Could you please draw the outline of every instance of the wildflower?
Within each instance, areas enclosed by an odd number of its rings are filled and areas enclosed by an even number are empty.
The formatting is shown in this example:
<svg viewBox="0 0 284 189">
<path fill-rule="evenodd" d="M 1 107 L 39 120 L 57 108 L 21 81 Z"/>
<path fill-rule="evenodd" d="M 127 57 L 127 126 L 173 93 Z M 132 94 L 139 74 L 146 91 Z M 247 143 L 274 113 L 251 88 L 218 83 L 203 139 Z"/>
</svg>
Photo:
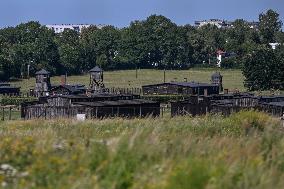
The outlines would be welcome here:
<svg viewBox="0 0 284 189">
<path fill-rule="evenodd" d="M 8 185 L 7 182 L 3 181 L 1 184 L 2 187 L 6 187 Z"/>
<path fill-rule="evenodd" d="M 65 141 L 60 141 L 54 144 L 53 145 L 53 149 L 58 150 L 64 150 L 66 146 L 66 145 Z"/>
<path fill-rule="evenodd" d="M 13 177 L 17 174 L 17 170 L 15 168 L 8 164 L 2 164 L 0 167 L 0 174 L 4 175 L 8 177 Z"/>
<path fill-rule="evenodd" d="M 0 175 L 3 175 L 4 177 L 3 181 L 1 182 L 1 186 L 4 187 L 5 187 L 9 184 L 7 183 L 13 181 L 13 179 L 16 177 L 17 171 L 14 167 L 8 164 L 2 164 L 0 167 Z"/>
</svg>

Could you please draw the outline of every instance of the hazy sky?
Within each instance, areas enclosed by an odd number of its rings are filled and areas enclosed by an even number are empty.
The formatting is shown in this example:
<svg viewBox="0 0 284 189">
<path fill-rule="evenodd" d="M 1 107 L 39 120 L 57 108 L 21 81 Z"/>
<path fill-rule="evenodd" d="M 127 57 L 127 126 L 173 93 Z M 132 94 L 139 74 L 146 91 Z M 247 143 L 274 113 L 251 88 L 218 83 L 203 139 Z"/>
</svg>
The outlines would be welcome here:
<svg viewBox="0 0 284 189">
<path fill-rule="evenodd" d="M 129 25 L 130 21 L 144 19 L 153 14 L 160 14 L 169 18 L 174 22 L 180 25 L 187 24 L 193 24 L 195 20 L 200 20 L 214 18 L 233 20 L 237 18 L 243 18 L 250 21 L 257 20 L 259 13 L 263 12 L 270 8 L 276 10 L 280 15 L 282 21 L 284 21 L 284 0 L 0 0 L 0 27 L 10 26 L 14 26 L 20 23 L 34 20 L 39 21 L 43 24 L 70 24 L 68 23 L 104 24 L 113 25 L 119 27 L 123 27 Z"/>
</svg>

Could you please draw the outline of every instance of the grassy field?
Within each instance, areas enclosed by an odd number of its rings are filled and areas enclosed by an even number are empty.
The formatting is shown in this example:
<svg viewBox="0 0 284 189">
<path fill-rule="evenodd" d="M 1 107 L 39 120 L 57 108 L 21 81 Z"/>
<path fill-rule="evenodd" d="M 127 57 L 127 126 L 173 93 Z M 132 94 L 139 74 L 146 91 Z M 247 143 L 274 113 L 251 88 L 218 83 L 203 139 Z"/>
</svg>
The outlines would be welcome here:
<svg viewBox="0 0 284 189">
<path fill-rule="evenodd" d="M 34 188 L 87 189 L 91 188 L 104 189 L 186 189 L 190 188 L 199 189 L 206 188 L 210 189 L 219 188 L 249 189 L 254 188 L 284 188 L 284 146 L 283 129 L 279 120 L 258 112 L 241 112 L 226 118 L 219 116 L 210 116 L 193 118 L 189 117 L 146 119 L 141 120 L 137 119 L 129 120 L 121 119 L 96 120 L 84 122 L 78 122 L 70 120 L 64 120 L 42 121 L 43 120 L 0 122 L 0 187 L 11 188 Z"/>
<path fill-rule="evenodd" d="M 70 120 L 0 121 L 0 188 L 33 189 L 44 188 L 57 189 L 94 189 L 191 189 L 207 189 L 232 188 L 240 189 L 263 188 L 284 188 L 284 130 L 280 120 L 269 116 L 263 113 L 250 111 L 237 113 L 227 117 L 212 115 L 193 118 L 189 116 L 172 118 L 165 116 L 161 118 L 131 119 L 119 119 L 91 120 L 84 122 Z M 139 70 L 137 80 L 135 76 L 135 70 L 123 71 L 105 72 L 105 83 L 107 87 L 141 87 L 142 85 L 163 82 L 163 71 L 153 70 Z M 188 77 L 188 81 L 210 82 L 210 76 L 216 70 L 198 70 L 194 69 L 186 71 L 167 71 L 166 77 L 168 81 L 174 80 L 181 81 Z M 224 77 L 224 88 L 245 90 L 242 83 L 244 78 L 239 70 L 220 71 Z M 68 83 L 89 85 L 89 75 L 68 77 Z M 34 87 L 35 79 L 14 82 L 25 92 Z M 52 77 L 52 84 L 60 84 L 60 77 Z M 13 119 L 18 112 L 12 112 Z"/>
<path fill-rule="evenodd" d="M 105 72 L 104 75 L 105 83 L 106 87 L 141 87 L 142 85 L 159 83 L 163 82 L 164 73 L 163 70 L 138 70 L 138 78 L 136 78 L 136 70 L 125 70 L 123 71 L 117 71 Z M 166 81 L 184 81 L 184 77 L 188 79 L 188 81 L 205 82 L 210 82 L 211 76 L 216 70 L 214 69 L 192 69 L 188 70 L 184 70 L 180 71 L 174 70 L 166 70 Z M 230 89 L 238 89 L 242 91 L 245 90 L 243 84 L 244 78 L 240 70 L 219 70 L 223 76 L 224 83 L 224 87 Z M 87 87 L 89 84 L 89 76 L 87 73 L 86 75 L 76 76 L 72 76 L 68 77 L 67 82 L 70 84 L 85 84 Z M 27 92 L 30 88 L 34 88 L 35 82 L 35 78 L 30 78 L 32 79 L 15 82 L 13 83 L 17 86 L 20 86 L 23 92 Z M 60 84 L 60 77 L 52 77 L 51 81 L 53 85 L 54 84 Z"/>
</svg>

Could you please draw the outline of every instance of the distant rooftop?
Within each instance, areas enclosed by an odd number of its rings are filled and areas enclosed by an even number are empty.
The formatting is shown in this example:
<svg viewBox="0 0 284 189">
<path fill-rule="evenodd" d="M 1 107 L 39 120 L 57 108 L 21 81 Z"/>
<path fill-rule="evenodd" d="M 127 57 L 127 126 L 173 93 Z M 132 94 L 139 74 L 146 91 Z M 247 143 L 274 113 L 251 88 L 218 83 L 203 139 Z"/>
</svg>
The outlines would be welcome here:
<svg viewBox="0 0 284 189">
<path fill-rule="evenodd" d="M 193 81 L 191 82 L 169 82 L 157 84 L 148 85 L 142 86 L 145 87 L 151 86 L 162 85 L 167 84 L 172 85 L 176 85 L 184 87 L 193 87 L 191 88 L 200 87 L 216 86 L 219 86 L 215 84 L 203 83 Z"/>
<path fill-rule="evenodd" d="M 217 26 L 219 28 L 228 28 L 233 27 L 233 21 L 224 20 L 218 19 L 211 19 L 207 20 L 195 21 L 195 26 L 197 27 L 201 27 L 208 24 Z M 244 22 L 248 23 L 251 28 L 257 28 L 259 24 L 260 23 L 255 21 L 249 22 L 251 21 L 246 21 Z"/>
<path fill-rule="evenodd" d="M 102 72 L 103 71 L 100 67 L 96 66 L 94 68 L 89 71 L 90 72 Z"/>
<path fill-rule="evenodd" d="M 99 25 L 93 24 L 49 24 L 51 25 L 46 25 L 46 27 L 52 30 L 56 33 L 62 33 L 64 30 L 69 29 L 74 30 L 78 32 L 81 32 L 83 28 L 87 28 L 91 26 L 95 26 L 100 29 L 104 27 L 106 25 L 98 24 Z"/>
<path fill-rule="evenodd" d="M 49 72 L 44 69 L 41 70 L 35 73 L 37 75 L 47 75 L 51 73 Z"/>
</svg>

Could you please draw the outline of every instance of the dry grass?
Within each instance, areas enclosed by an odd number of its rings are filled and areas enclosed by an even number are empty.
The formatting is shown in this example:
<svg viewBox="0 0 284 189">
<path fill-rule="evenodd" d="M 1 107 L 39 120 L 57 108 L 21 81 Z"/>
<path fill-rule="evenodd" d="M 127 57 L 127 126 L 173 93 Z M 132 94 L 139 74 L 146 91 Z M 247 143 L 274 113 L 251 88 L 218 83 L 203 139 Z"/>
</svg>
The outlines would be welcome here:
<svg viewBox="0 0 284 189">
<path fill-rule="evenodd" d="M 131 120 L 119 119 L 96 120 L 84 122 L 78 122 L 70 120 L 62 120 L 44 121 L 40 120 L 4 122 L 0 123 L 0 165 L 7 164 L 16 169 L 17 173 L 10 175 L 0 171 L 0 183 L 5 184 L 11 188 L 102 188 L 111 189 L 117 188 L 121 189 L 132 188 L 142 189 L 147 188 L 151 189 L 170 188 L 182 189 L 193 188 L 284 188 L 284 146 L 283 131 L 280 125 L 280 121 L 262 113 L 254 112 L 241 112 L 226 118 L 219 116 L 210 116 L 193 118 L 187 117 L 147 119 L 135 119 Z"/>
</svg>

